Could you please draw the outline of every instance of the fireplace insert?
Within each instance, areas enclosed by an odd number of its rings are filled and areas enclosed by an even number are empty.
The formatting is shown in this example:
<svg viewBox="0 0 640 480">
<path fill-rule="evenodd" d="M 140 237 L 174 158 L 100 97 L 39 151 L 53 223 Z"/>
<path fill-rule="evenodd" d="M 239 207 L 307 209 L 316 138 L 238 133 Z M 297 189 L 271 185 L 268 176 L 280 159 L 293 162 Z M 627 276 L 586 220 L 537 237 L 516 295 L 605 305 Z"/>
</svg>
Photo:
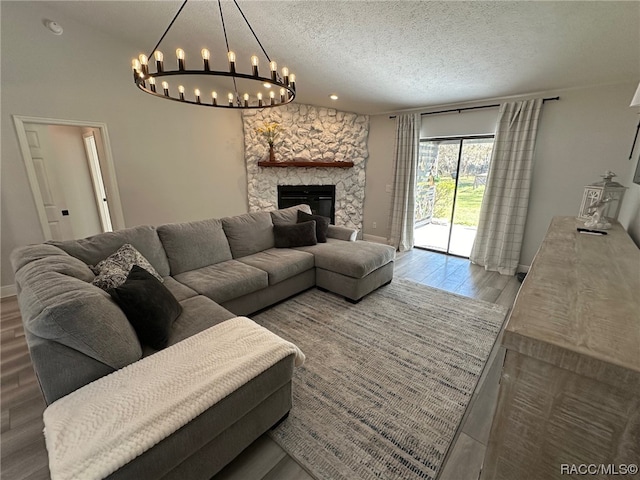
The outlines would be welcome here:
<svg viewBox="0 0 640 480">
<path fill-rule="evenodd" d="M 294 186 L 278 185 L 278 208 L 286 208 L 300 204 L 308 204 L 314 214 L 321 215 L 330 218 L 330 223 L 334 225 L 335 217 L 335 185 L 298 185 Z"/>
</svg>

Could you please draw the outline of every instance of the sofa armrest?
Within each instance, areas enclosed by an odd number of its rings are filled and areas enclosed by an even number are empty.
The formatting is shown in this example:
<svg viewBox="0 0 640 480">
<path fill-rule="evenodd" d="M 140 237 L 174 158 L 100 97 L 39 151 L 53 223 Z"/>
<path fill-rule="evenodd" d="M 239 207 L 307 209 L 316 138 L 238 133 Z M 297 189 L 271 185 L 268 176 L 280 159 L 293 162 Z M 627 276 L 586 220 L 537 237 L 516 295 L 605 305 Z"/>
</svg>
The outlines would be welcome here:
<svg viewBox="0 0 640 480">
<path fill-rule="evenodd" d="M 355 241 L 359 230 L 355 229 L 333 225 L 329 225 L 327 235 L 329 238 L 333 238 L 346 241 Z"/>
</svg>

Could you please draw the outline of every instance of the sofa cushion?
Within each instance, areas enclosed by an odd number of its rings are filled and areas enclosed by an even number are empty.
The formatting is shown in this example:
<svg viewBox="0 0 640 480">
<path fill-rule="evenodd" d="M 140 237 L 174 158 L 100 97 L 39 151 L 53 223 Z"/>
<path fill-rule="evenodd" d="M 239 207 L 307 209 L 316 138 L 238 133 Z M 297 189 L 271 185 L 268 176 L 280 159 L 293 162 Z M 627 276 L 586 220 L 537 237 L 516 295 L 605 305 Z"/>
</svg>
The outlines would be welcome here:
<svg viewBox="0 0 640 480">
<path fill-rule="evenodd" d="M 172 345 L 221 322 L 237 316 L 216 303 L 212 300 L 202 295 L 198 295 L 181 302 L 182 312 L 173 324 L 171 330 L 169 338 L 169 345 Z"/>
<path fill-rule="evenodd" d="M 317 243 L 316 234 L 316 224 L 314 220 L 292 225 L 274 225 L 273 229 L 274 239 L 275 248 L 287 248 L 314 245 Z"/>
<path fill-rule="evenodd" d="M 134 328 L 141 343 L 158 350 L 167 346 L 169 339 L 169 333 L 173 323 L 182 311 L 182 307 L 168 289 L 155 277 L 145 269 L 135 264 L 123 284 L 107 291 L 121 308 Z"/>
<path fill-rule="evenodd" d="M 316 267 L 354 278 L 362 278 L 373 271 L 395 259 L 395 249 L 387 245 L 364 241 L 344 241 L 329 238 L 327 243 L 304 247 L 297 247 L 296 249 L 314 254 Z"/>
<path fill-rule="evenodd" d="M 16 274 L 16 281 L 20 286 L 19 302 L 25 330 L 38 337 L 56 342 L 76 350 L 98 361 L 115 369 L 121 368 L 138 360 L 142 354 L 140 343 L 133 328 L 122 311 L 106 292 L 82 280 L 47 269 L 46 258 L 23 266 Z"/>
<path fill-rule="evenodd" d="M 201 294 L 206 296 L 216 302 L 221 303 L 268 287 L 268 273 L 236 260 L 227 261 L 176 275 L 175 279 Z"/>
<path fill-rule="evenodd" d="M 110 256 L 100 262 L 94 267 L 89 266 L 97 276 L 92 283 L 105 291 L 119 286 L 125 283 L 130 272 L 135 265 L 144 269 L 152 275 L 159 281 L 163 281 L 151 264 L 145 259 L 143 255 L 139 252 L 130 244 L 125 244 Z"/>
<path fill-rule="evenodd" d="M 266 271 L 268 274 L 269 285 L 273 285 L 310 269 L 314 268 L 314 257 L 312 254 L 291 249 L 280 249 L 274 248 L 248 256 L 239 259 L 238 261 Z M 274 225 L 274 229 L 278 226 Z"/>
<path fill-rule="evenodd" d="M 317 243 L 326 243 L 327 239 L 327 235 L 328 229 L 330 222 L 330 218 L 319 215 L 312 215 L 298 210 L 297 219 L 297 223 L 307 222 L 312 220 L 316 222 L 316 233 Z"/>
<path fill-rule="evenodd" d="M 297 223 L 297 218 L 298 210 L 308 214 L 312 213 L 310 206 L 305 204 L 298 205 L 282 209 L 269 211 L 271 216 L 273 225 L 292 224 Z"/>
<path fill-rule="evenodd" d="M 103 233 L 83 239 L 64 241 L 51 241 L 47 243 L 58 247 L 89 265 L 95 265 L 116 251 L 123 245 L 128 243 L 134 246 L 154 267 L 160 276 L 170 275 L 169 263 L 155 227 L 149 226 L 138 226 L 118 231 Z"/>
<path fill-rule="evenodd" d="M 198 293 L 192 289 L 169 276 L 162 277 L 164 281 L 163 283 L 165 287 L 169 290 L 176 299 L 180 302 L 198 295 Z"/>
<path fill-rule="evenodd" d="M 232 259 L 231 251 L 220 219 L 209 219 L 199 221 L 163 225 L 157 228 L 158 234 L 162 242 L 169 262 L 172 276 L 174 275 Z"/>
<path fill-rule="evenodd" d="M 223 226 L 234 259 L 253 254 L 274 247 L 273 226 L 269 212 L 256 212 L 222 219 Z"/>
</svg>

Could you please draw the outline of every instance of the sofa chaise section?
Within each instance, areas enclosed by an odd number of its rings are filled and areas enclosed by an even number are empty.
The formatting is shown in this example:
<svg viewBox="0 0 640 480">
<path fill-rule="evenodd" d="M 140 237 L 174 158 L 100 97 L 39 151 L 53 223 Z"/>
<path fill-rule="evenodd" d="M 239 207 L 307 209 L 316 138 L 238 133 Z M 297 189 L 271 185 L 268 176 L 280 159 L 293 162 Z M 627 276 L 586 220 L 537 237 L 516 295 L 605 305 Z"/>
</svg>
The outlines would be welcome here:
<svg viewBox="0 0 640 480">
<path fill-rule="evenodd" d="M 363 241 L 345 241 L 329 238 L 326 243 L 295 248 L 314 255 L 316 270 L 316 286 L 344 296 L 349 301 L 356 302 L 369 293 L 392 280 L 395 255 L 395 249 L 387 245 Z"/>
</svg>

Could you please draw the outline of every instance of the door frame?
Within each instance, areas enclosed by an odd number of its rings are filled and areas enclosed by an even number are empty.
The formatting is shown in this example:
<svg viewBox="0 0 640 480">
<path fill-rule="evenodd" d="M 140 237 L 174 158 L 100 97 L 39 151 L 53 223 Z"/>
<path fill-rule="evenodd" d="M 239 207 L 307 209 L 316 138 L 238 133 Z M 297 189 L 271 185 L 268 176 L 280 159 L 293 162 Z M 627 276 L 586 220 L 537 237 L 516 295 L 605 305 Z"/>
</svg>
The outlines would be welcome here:
<svg viewBox="0 0 640 480">
<path fill-rule="evenodd" d="M 124 218 L 117 181 L 107 126 L 105 123 L 100 122 L 69 120 L 27 116 L 21 115 L 12 115 L 21 152 L 39 220 L 45 240 L 52 240 L 53 238 L 49 227 L 41 193 L 33 163 L 25 128 L 25 124 L 36 124 L 81 127 L 95 128 L 100 131 L 105 159 L 100 158 L 102 170 L 103 179 L 109 200 L 111 219 L 114 230 L 125 228 Z"/>
<path fill-rule="evenodd" d="M 455 141 L 459 142 L 458 151 L 458 158 L 456 166 L 456 174 L 452 208 L 450 219 L 449 231 L 446 250 L 444 251 L 428 247 L 416 246 L 416 248 L 440 253 L 451 256 L 468 259 L 469 257 L 456 254 L 450 252 L 451 236 L 453 228 L 455 212 L 457 192 L 458 192 L 458 184 L 460 176 L 460 166 L 462 158 L 462 153 L 463 145 L 465 140 L 484 139 L 493 139 L 495 145 L 495 134 L 475 134 L 473 135 L 459 135 L 447 137 L 428 137 L 420 138 L 420 142 L 441 141 Z"/>
</svg>

